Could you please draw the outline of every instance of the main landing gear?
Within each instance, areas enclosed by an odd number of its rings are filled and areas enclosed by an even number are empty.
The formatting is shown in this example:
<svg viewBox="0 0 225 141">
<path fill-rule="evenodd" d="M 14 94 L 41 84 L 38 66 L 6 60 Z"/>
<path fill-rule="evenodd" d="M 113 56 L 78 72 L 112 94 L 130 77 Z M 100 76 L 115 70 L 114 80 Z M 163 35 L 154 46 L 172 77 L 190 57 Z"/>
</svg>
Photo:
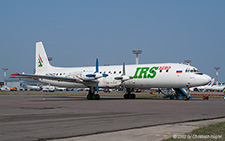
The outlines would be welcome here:
<svg viewBox="0 0 225 141">
<path fill-rule="evenodd" d="M 99 94 L 95 94 L 95 90 L 92 86 L 89 90 L 87 97 L 88 100 L 99 100 L 100 99 L 100 95 Z"/>
<path fill-rule="evenodd" d="M 136 97 L 136 95 L 131 93 L 131 89 L 127 89 L 127 91 L 124 95 L 124 99 L 135 99 Z"/>
</svg>

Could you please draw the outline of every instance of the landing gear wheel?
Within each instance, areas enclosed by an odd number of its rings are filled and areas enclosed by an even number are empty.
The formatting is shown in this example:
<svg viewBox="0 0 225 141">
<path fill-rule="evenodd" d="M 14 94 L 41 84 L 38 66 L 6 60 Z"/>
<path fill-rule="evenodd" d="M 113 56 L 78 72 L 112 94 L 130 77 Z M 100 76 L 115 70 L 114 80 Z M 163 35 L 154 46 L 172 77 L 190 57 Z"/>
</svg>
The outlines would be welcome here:
<svg viewBox="0 0 225 141">
<path fill-rule="evenodd" d="M 125 94 L 124 97 L 124 99 L 135 99 L 136 97 L 136 95 L 134 94 Z"/>
<path fill-rule="evenodd" d="M 135 99 L 136 97 L 136 95 L 135 94 L 131 94 L 131 99 Z"/>
<path fill-rule="evenodd" d="M 98 94 L 95 95 L 95 100 L 99 100 L 100 99 L 100 95 Z"/>
<path fill-rule="evenodd" d="M 185 96 L 184 95 L 183 100 L 189 100 L 189 97 Z"/>
<path fill-rule="evenodd" d="M 92 95 L 90 94 L 88 94 L 87 97 L 88 100 L 92 100 Z"/>
<path fill-rule="evenodd" d="M 128 94 L 124 94 L 124 99 L 129 99 L 129 95 Z"/>
<path fill-rule="evenodd" d="M 87 97 L 88 100 L 99 100 L 100 99 L 100 95 L 98 94 L 88 94 Z"/>
</svg>

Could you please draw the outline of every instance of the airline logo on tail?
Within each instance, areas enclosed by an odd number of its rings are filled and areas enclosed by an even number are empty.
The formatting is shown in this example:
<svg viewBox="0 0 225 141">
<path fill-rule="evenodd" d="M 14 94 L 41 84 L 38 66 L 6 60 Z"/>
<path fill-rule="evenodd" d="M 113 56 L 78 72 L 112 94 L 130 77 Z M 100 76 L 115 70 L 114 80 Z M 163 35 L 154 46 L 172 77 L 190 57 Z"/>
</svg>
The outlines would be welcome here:
<svg viewBox="0 0 225 141">
<path fill-rule="evenodd" d="M 38 61 L 39 63 L 38 67 L 43 67 L 43 61 L 41 57 L 40 56 L 41 55 L 37 55 L 39 56 Z"/>
</svg>

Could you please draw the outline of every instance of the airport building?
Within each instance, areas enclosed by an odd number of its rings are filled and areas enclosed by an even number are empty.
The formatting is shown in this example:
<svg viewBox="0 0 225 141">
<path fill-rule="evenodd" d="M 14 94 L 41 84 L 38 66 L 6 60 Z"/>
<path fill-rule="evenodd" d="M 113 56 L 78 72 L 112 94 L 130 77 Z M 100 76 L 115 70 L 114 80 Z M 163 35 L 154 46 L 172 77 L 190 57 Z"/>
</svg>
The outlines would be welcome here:
<svg viewBox="0 0 225 141">
<path fill-rule="evenodd" d="M 16 87 L 18 91 L 19 90 L 26 90 L 26 86 L 28 85 L 37 86 L 41 86 L 44 84 L 40 84 L 42 83 L 36 81 L 32 79 L 22 79 L 14 78 L 10 78 L 6 80 L 6 86 L 9 87 Z"/>
</svg>

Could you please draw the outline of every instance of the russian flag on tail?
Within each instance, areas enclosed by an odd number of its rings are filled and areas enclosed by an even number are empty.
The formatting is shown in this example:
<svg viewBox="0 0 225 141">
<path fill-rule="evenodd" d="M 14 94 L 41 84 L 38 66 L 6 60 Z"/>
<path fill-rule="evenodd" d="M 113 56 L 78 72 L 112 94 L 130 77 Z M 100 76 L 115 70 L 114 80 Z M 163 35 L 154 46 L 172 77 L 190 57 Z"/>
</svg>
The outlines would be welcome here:
<svg viewBox="0 0 225 141">
<path fill-rule="evenodd" d="M 177 70 L 176 73 L 182 73 L 182 70 Z"/>
</svg>

